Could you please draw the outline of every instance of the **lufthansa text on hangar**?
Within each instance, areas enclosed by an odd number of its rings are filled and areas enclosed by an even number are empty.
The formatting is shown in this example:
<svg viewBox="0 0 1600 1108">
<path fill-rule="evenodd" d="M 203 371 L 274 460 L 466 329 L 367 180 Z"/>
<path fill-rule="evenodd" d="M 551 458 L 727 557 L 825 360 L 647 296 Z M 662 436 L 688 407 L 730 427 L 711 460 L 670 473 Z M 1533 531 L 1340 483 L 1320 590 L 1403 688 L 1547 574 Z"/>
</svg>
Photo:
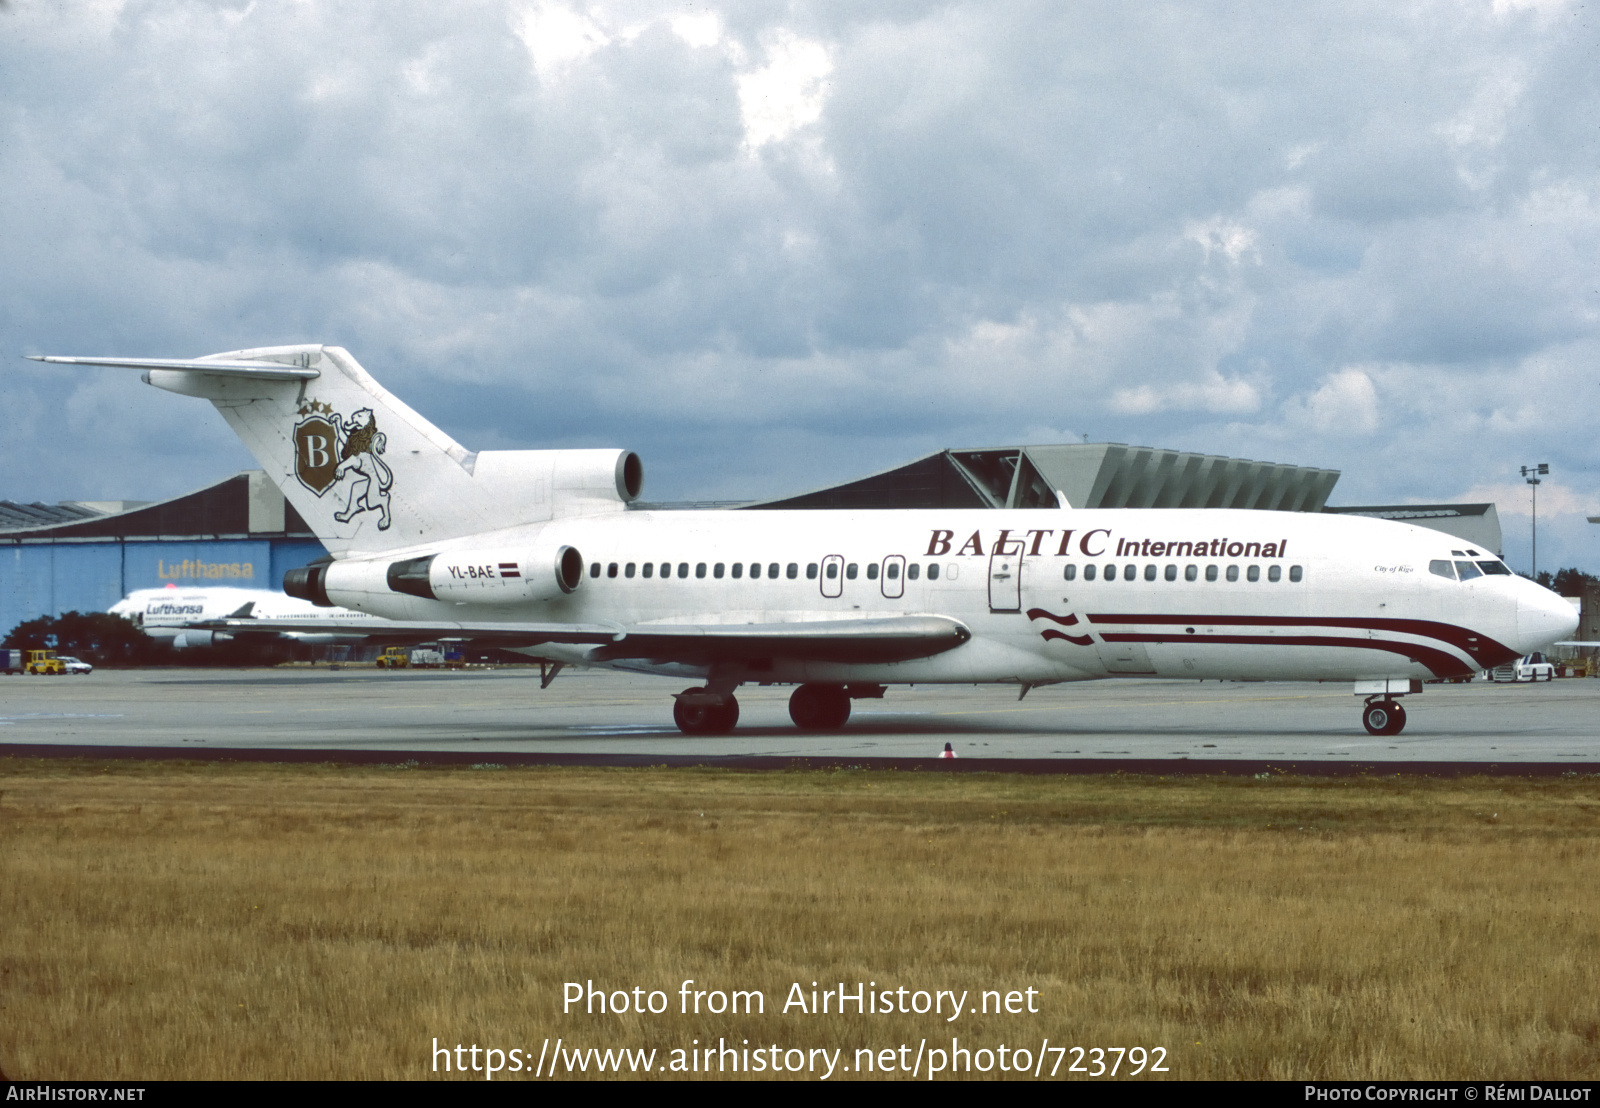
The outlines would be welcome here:
<svg viewBox="0 0 1600 1108">
<path fill-rule="evenodd" d="M 173 500 L 145 504 L 76 502 L 59 505 L 0 503 L 0 636 L 24 620 L 70 611 L 103 612 L 133 590 L 160 586 L 224 585 L 278 590 L 284 572 L 327 554 L 323 546 L 262 471 L 249 471 Z"/>
</svg>

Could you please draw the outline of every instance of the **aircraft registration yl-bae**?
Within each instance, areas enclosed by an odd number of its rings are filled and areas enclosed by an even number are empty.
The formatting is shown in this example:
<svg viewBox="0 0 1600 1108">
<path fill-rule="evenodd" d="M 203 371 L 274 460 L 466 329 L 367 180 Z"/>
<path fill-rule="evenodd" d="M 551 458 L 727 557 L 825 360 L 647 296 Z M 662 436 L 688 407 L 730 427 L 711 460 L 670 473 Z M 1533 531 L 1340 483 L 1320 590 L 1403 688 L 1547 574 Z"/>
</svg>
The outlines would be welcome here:
<svg viewBox="0 0 1600 1108">
<path fill-rule="evenodd" d="M 853 698 L 880 697 L 888 684 L 1005 682 L 1022 687 L 1112 677 L 1353 681 L 1369 733 L 1398 734 L 1406 719 L 1397 697 L 1420 691 L 1424 679 L 1473 674 L 1570 636 L 1577 618 L 1567 601 L 1513 574 L 1495 557 L 1438 532 L 1364 517 L 1246 510 L 1093 510 L 1055 509 L 823 511 L 655 511 L 631 509 L 644 477 L 638 456 L 625 450 L 468 451 L 387 392 L 341 347 L 306 345 L 241 350 L 192 360 L 44 357 L 41 361 L 139 368 L 150 385 L 211 401 L 326 545 L 333 558 L 285 574 L 289 595 L 390 618 L 385 641 L 464 638 L 556 663 L 626 669 L 701 681 L 676 697 L 675 722 L 686 733 L 725 733 L 736 724 L 741 683 L 794 684 L 789 713 L 802 729 L 835 729 L 847 722 Z M 327 622 L 280 621 L 279 630 L 329 631 Z"/>
<path fill-rule="evenodd" d="M 387 621 L 367 613 L 338 608 L 322 610 L 310 602 L 268 590 L 227 587 L 181 587 L 171 583 L 163 587 L 134 590 L 107 610 L 136 624 L 150 637 L 168 642 L 177 649 L 210 647 L 237 638 L 285 638 L 311 645 L 362 643 L 383 629 Z M 313 632 L 283 625 L 315 618 L 319 628 Z M 218 620 L 230 621 L 228 630 L 212 630 L 209 625 Z"/>
</svg>

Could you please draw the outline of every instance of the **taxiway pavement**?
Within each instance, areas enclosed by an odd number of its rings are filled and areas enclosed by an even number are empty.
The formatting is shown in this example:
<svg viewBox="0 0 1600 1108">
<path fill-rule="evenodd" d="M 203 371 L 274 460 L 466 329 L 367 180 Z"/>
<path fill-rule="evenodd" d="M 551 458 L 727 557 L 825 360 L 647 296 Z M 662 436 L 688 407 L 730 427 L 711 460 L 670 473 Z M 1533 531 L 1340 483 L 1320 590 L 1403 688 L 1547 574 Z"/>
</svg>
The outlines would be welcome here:
<svg viewBox="0 0 1600 1108">
<path fill-rule="evenodd" d="M 1018 701 L 1016 686 L 891 687 L 882 700 L 856 700 L 850 723 L 839 733 L 801 733 L 787 719 L 788 688 L 742 687 L 740 727 L 725 737 L 684 737 L 671 723 L 672 681 L 605 671 L 564 671 L 547 690 L 539 687 L 538 670 L 519 667 L 438 672 L 298 667 L 254 670 L 185 669 L 101 670 L 89 676 L 0 678 L 0 755 L 85 754 L 167 757 L 285 757 L 341 761 L 550 762 L 602 764 L 707 763 L 785 766 L 797 764 L 919 765 L 935 759 L 948 741 L 960 760 L 990 768 L 1246 770 L 1263 766 L 1337 773 L 1340 767 L 1401 771 L 1600 772 L 1600 680 L 1570 679 L 1534 685 L 1434 685 L 1405 701 L 1410 721 L 1399 737 L 1369 736 L 1359 724 L 1360 700 L 1344 685 L 1117 680 L 1045 687 Z"/>
</svg>

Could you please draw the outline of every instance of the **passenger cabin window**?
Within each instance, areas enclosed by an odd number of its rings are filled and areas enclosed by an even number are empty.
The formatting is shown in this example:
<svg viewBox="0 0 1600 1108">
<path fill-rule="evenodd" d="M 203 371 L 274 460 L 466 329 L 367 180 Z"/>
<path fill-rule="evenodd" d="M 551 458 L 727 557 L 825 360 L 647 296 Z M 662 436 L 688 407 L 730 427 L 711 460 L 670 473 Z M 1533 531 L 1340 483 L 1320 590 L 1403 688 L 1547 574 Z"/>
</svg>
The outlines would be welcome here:
<svg viewBox="0 0 1600 1108">
<path fill-rule="evenodd" d="M 619 565 L 616 563 L 609 563 L 607 570 L 607 578 L 613 578 L 617 577 L 619 570 Z"/>
<path fill-rule="evenodd" d="M 1132 581 L 1137 578 L 1138 569 L 1136 565 L 1130 563 L 1124 567 L 1124 580 Z"/>
<path fill-rule="evenodd" d="M 1429 573 L 1451 580 L 1456 580 L 1455 572 L 1451 561 L 1443 559 L 1437 559 L 1429 561 Z"/>
<path fill-rule="evenodd" d="M 1226 579 L 1230 582 L 1236 582 L 1239 578 L 1239 567 L 1236 565 L 1229 565 L 1226 571 Z"/>
<path fill-rule="evenodd" d="M 1278 565 L 1274 565 L 1268 568 L 1268 581 L 1275 583 L 1280 581 L 1282 573 L 1282 567 Z"/>
<path fill-rule="evenodd" d="M 705 578 L 707 571 L 707 563 L 697 563 L 695 570 L 695 574 L 696 578 Z"/>
<path fill-rule="evenodd" d="M 624 571 L 624 576 L 627 578 L 634 578 L 636 574 L 636 564 L 631 562 L 626 564 Z"/>
<path fill-rule="evenodd" d="M 907 568 L 907 576 L 908 580 L 918 580 L 920 573 L 920 564 L 916 563 L 910 563 Z"/>
<path fill-rule="evenodd" d="M 672 570 L 671 563 L 661 563 L 660 576 L 663 578 L 669 578 L 672 574 Z"/>
<path fill-rule="evenodd" d="M 720 579 L 724 577 L 725 567 L 723 563 L 716 563 L 713 567 L 713 578 Z"/>
<path fill-rule="evenodd" d="M 808 563 L 806 571 L 806 576 L 808 580 L 815 580 L 818 575 L 818 565 L 815 563 Z"/>
<path fill-rule="evenodd" d="M 891 563 L 885 567 L 885 575 L 890 580 L 897 580 L 899 577 L 899 567 L 898 563 Z"/>
<path fill-rule="evenodd" d="M 876 580 L 878 577 L 878 571 L 879 567 L 875 562 L 866 566 L 866 575 L 868 580 Z"/>
<path fill-rule="evenodd" d="M 780 571 L 779 563 L 771 563 L 768 567 L 767 576 L 772 579 L 778 578 Z"/>
<path fill-rule="evenodd" d="M 591 565 L 590 570 L 590 574 L 591 578 L 598 578 L 601 573 L 601 564 L 597 562 Z"/>
<path fill-rule="evenodd" d="M 733 563 L 731 569 L 731 576 L 735 579 L 740 579 L 743 575 L 744 567 L 742 563 Z"/>
<path fill-rule="evenodd" d="M 837 578 L 839 566 L 835 563 L 830 562 L 825 565 L 825 575 L 828 580 L 833 580 Z"/>
<path fill-rule="evenodd" d="M 937 580 L 939 577 L 939 566 L 936 564 L 929 564 L 927 572 L 927 576 L 929 580 Z"/>
<path fill-rule="evenodd" d="M 845 575 L 847 579 L 856 579 L 858 572 L 858 567 L 856 563 L 850 563 L 846 566 Z"/>
<path fill-rule="evenodd" d="M 1097 573 L 1097 567 L 1092 564 L 1087 564 L 1084 568 L 1084 579 L 1087 581 L 1095 581 Z"/>
<path fill-rule="evenodd" d="M 1218 567 L 1214 564 L 1206 566 L 1205 579 L 1209 582 L 1214 582 L 1218 580 Z"/>
<path fill-rule="evenodd" d="M 654 563 L 643 563 L 642 570 L 642 576 L 647 579 L 653 577 Z"/>
<path fill-rule="evenodd" d="M 797 563 L 789 563 L 786 568 L 785 572 L 785 576 L 789 579 L 793 580 L 798 578 L 798 570 L 799 568 Z"/>
<path fill-rule="evenodd" d="M 689 569 L 689 564 L 685 562 L 678 565 L 678 570 L 677 575 L 680 579 L 688 577 Z"/>
<path fill-rule="evenodd" d="M 1198 577 L 1198 566 L 1192 564 L 1185 567 L 1185 580 L 1189 582 L 1197 581 Z"/>
<path fill-rule="evenodd" d="M 1150 564 L 1145 566 L 1144 571 L 1144 579 L 1147 581 L 1153 581 L 1157 580 L 1158 568 L 1155 564 Z"/>
<path fill-rule="evenodd" d="M 1177 581 L 1177 565 L 1168 565 L 1165 569 L 1164 576 L 1166 581 Z"/>
<path fill-rule="evenodd" d="M 1301 582 L 1303 575 L 1303 567 L 1299 565 L 1295 565 L 1290 568 L 1289 578 L 1291 582 Z"/>
<path fill-rule="evenodd" d="M 1259 582 L 1261 574 L 1259 565 L 1249 565 L 1247 572 L 1247 579 L 1251 582 Z"/>
<path fill-rule="evenodd" d="M 1075 564 L 1068 564 L 1064 567 L 1063 578 L 1067 581 L 1072 581 L 1076 579 L 1077 575 L 1077 568 Z"/>
<path fill-rule="evenodd" d="M 750 577 L 753 579 L 759 579 L 761 576 L 761 570 L 762 568 L 760 563 L 752 563 L 750 566 Z"/>
</svg>

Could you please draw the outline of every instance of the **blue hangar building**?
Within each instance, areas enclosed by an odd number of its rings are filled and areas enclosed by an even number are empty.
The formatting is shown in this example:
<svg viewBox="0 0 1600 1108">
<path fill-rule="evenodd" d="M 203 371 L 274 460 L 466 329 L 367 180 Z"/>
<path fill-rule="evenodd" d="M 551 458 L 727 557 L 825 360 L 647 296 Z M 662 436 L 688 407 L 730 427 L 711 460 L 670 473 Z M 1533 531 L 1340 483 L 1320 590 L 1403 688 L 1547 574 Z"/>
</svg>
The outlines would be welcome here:
<svg viewBox="0 0 1600 1108">
<path fill-rule="evenodd" d="M 0 637 L 25 620 L 70 611 L 103 612 L 135 589 L 173 585 L 184 587 L 225 585 L 278 590 L 284 572 L 326 555 L 324 546 L 262 471 L 246 471 L 184 496 L 161 502 L 69 502 L 53 505 L 0 502 Z"/>
</svg>

